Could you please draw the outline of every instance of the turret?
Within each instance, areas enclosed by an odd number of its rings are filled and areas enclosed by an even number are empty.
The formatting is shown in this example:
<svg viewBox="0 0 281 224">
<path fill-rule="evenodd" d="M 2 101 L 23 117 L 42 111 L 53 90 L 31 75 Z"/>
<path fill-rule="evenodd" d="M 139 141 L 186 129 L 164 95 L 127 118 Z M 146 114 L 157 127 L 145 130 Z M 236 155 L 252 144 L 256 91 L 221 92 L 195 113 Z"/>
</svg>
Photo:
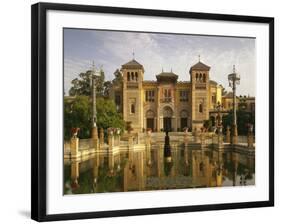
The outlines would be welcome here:
<svg viewBox="0 0 281 224">
<path fill-rule="evenodd" d="M 142 120 L 143 108 L 140 106 L 142 101 L 142 85 L 144 73 L 144 67 L 138 62 L 133 58 L 132 60 L 122 65 L 121 70 L 123 77 L 123 117 L 126 122 L 132 122 L 132 127 L 134 131 L 141 131 L 143 127 Z"/>
<path fill-rule="evenodd" d="M 199 62 L 192 66 L 189 70 L 192 89 L 192 122 L 192 130 L 196 127 L 200 129 L 203 125 L 204 120 L 208 120 L 209 118 L 209 76 L 210 66 L 209 66 L 205 64 L 200 61 L 200 55 L 199 58 Z"/>
</svg>

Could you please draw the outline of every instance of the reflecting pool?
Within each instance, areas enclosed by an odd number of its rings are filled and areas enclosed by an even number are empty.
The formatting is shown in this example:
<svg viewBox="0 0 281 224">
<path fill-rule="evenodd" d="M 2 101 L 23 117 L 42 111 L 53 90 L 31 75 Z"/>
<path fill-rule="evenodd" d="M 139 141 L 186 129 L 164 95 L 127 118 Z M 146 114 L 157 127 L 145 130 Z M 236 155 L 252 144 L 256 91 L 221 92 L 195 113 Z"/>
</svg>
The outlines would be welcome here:
<svg viewBox="0 0 281 224">
<path fill-rule="evenodd" d="M 149 152 L 143 150 L 131 152 L 105 153 L 93 156 L 81 161 L 76 161 L 64 160 L 64 194 L 81 194 L 92 193 L 115 192 L 156 190 L 169 189 L 201 188 L 206 187 L 237 186 L 255 185 L 255 159 L 254 155 L 238 152 L 234 150 L 220 150 L 205 148 L 196 148 L 174 147 L 171 151 L 171 160 L 167 160 L 164 156 L 163 147 L 154 145 Z"/>
</svg>

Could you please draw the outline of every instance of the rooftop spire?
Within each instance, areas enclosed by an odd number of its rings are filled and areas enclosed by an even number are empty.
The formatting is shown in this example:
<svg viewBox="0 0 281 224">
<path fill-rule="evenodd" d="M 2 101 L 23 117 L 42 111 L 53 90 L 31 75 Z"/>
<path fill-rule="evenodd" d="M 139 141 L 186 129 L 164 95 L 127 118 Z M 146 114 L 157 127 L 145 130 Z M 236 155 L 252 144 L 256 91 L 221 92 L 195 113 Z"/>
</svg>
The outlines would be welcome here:
<svg viewBox="0 0 281 224">
<path fill-rule="evenodd" d="M 200 61 L 200 55 L 199 53 L 198 57 L 199 63 Z"/>
<path fill-rule="evenodd" d="M 233 73 L 235 73 L 235 65 L 233 65 Z"/>
<path fill-rule="evenodd" d="M 133 56 L 133 60 L 135 60 L 135 54 L 133 50 L 132 54 Z"/>
</svg>

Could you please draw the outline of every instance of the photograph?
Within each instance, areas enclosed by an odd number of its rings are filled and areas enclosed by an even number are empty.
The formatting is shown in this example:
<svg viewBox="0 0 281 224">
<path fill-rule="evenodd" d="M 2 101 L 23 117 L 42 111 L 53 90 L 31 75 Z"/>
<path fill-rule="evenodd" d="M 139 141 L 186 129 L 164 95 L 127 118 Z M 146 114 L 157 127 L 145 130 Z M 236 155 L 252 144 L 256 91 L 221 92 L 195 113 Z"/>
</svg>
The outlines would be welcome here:
<svg viewBox="0 0 281 224">
<path fill-rule="evenodd" d="M 255 139 L 256 127 L 255 122 L 256 76 L 256 38 L 243 36 L 200 35 L 195 33 L 169 33 L 140 31 L 94 29 L 63 27 L 63 100 L 63 116 L 63 174 L 63 194 L 67 195 L 141 191 L 157 191 L 181 189 L 193 190 L 197 188 L 230 188 L 255 186 Z"/>
</svg>

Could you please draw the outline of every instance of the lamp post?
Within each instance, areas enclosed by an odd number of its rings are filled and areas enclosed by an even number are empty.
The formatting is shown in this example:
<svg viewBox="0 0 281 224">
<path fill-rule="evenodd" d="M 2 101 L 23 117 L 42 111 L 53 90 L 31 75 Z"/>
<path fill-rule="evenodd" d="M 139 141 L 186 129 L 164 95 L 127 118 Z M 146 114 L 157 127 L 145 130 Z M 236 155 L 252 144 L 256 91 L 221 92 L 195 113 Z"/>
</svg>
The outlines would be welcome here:
<svg viewBox="0 0 281 224">
<path fill-rule="evenodd" d="M 97 146 L 98 134 L 96 122 L 97 122 L 96 109 L 96 86 L 95 79 L 100 76 L 100 72 L 99 72 L 96 70 L 94 62 L 93 63 L 91 72 L 92 90 L 92 124 L 92 135 L 94 146 L 94 147 Z"/>
<path fill-rule="evenodd" d="M 238 137 L 237 126 L 236 108 L 236 85 L 239 85 L 240 83 L 240 75 L 236 73 L 235 69 L 235 65 L 233 65 L 233 73 L 229 74 L 228 76 L 229 86 L 232 88 L 233 92 L 233 116 L 232 133 L 232 144 L 237 144 Z"/>
</svg>

